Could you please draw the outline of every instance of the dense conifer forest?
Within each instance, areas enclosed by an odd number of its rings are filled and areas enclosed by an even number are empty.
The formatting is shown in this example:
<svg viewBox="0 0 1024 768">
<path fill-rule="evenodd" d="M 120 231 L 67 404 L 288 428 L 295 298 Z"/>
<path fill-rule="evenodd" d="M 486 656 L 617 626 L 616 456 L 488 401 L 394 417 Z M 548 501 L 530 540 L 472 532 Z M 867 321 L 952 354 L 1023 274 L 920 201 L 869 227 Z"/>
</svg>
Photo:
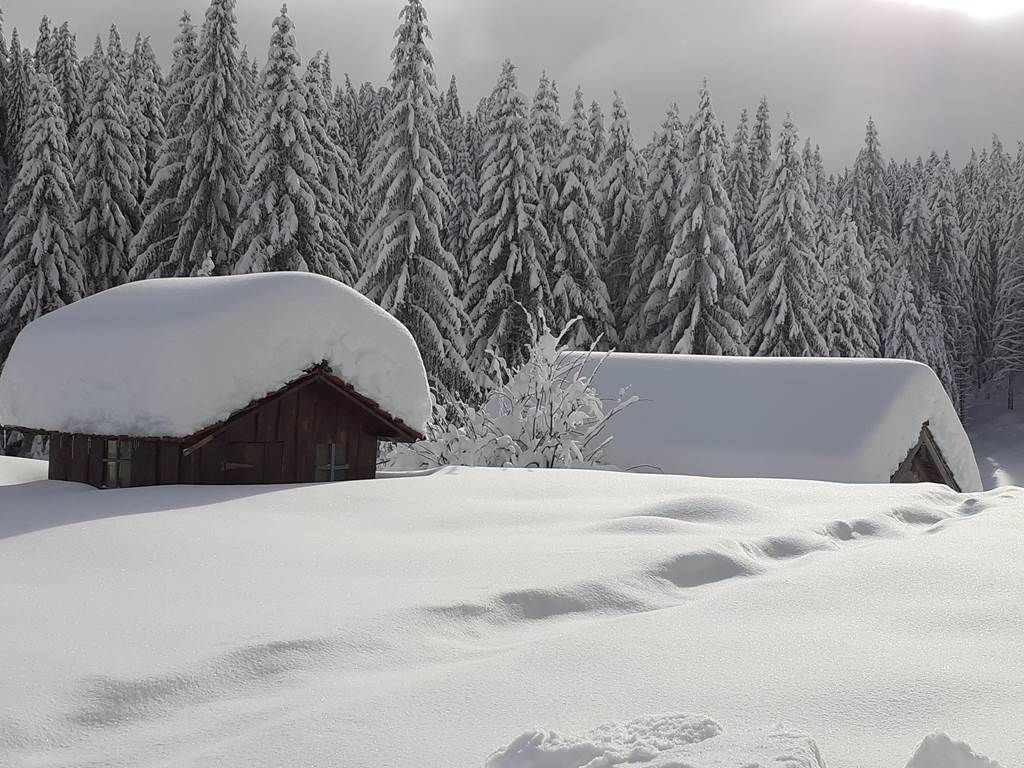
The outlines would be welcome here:
<svg viewBox="0 0 1024 768">
<path fill-rule="evenodd" d="M 461 103 L 456 78 L 439 86 L 424 5 L 411 0 L 401 9 L 388 82 L 356 84 L 323 52 L 301 52 L 286 7 L 270 25 L 267 56 L 253 56 L 238 43 L 235 0 L 213 0 L 200 20 L 184 14 L 165 70 L 146 37 L 123 42 L 115 25 L 81 57 L 74 30 L 43 17 L 31 49 L 17 29 L 0 33 L 0 195 L 4 201 L 0 258 L 0 361 L 23 326 L 46 312 L 130 280 L 305 269 L 351 284 L 404 322 L 420 348 L 432 385 L 441 400 L 476 400 L 524 362 L 542 332 L 570 327 L 565 337 L 576 348 L 724 355 L 890 357 L 918 360 L 932 366 L 959 407 L 980 387 L 1001 387 L 1024 367 L 1024 151 L 994 138 L 960 167 L 940 147 L 911 158 L 887 158 L 882 147 L 883 128 L 867 117 L 863 147 L 842 172 L 827 174 L 820 147 L 799 132 L 798 118 L 763 101 L 737 116 L 717 114 L 708 82 L 695 81 L 690 103 L 670 104 L 652 140 L 634 134 L 623 94 L 606 106 L 544 74 L 530 98 L 513 62 L 495 62 L 495 89 L 477 105 Z"/>
</svg>

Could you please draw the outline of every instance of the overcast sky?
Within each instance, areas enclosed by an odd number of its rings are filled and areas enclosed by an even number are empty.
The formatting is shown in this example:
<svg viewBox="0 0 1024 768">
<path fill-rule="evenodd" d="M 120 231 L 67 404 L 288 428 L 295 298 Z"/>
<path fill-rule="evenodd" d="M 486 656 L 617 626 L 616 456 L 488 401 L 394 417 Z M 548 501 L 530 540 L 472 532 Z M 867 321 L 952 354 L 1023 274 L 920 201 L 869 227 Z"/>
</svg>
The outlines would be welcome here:
<svg viewBox="0 0 1024 768">
<path fill-rule="evenodd" d="M 1024 12 L 982 21 L 955 11 L 938 11 L 915 3 L 991 3 L 997 0 L 424 0 L 430 16 L 439 81 L 457 74 L 465 109 L 489 91 L 506 56 L 519 64 L 522 89 L 531 96 L 542 67 L 560 83 L 564 113 L 577 83 L 609 110 L 613 88 L 626 99 L 638 136 L 646 141 L 671 100 L 692 111 L 701 79 L 708 76 L 719 115 L 733 129 L 740 110 L 767 95 L 777 124 L 790 111 L 803 134 L 821 145 L 830 168 L 852 163 L 869 113 L 878 121 L 885 152 L 900 157 L 949 148 L 960 161 L 971 146 L 987 145 L 994 130 L 1013 149 L 1024 132 Z M 331 53 L 336 73 L 348 71 L 355 81 L 385 79 L 400 0 L 291 0 L 289 8 L 304 57 L 321 48 Z M 151 36 L 161 59 L 166 63 L 181 11 L 187 8 L 199 24 L 207 3 L 195 0 L 9 0 L 4 6 L 6 33 L 18 26 L 25 41 L 34 40 L 41 13 L 71 22 L 83 53 L 91 51 L 93 37 L 115 21 L 127 42 L 138 32 Z M 281 4 L 272 0 L 238 0 L 240 36 L 251 52 L 265 57 L 271 22 Z"/>
</svg>

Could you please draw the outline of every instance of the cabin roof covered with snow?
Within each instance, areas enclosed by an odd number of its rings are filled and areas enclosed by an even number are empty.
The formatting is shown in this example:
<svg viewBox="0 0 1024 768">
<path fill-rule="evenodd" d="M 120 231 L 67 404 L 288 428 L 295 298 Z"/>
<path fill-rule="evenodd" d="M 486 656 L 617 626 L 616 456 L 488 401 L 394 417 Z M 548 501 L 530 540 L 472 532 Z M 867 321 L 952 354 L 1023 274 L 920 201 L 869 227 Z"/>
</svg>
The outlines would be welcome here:
<svg viewBox="0 0 1024 768">
<path fill-rule="evenodd" d="M 187 437 L 223 420 L 253 402 L 286 386 L 317 364 L 326 364 L 331 372 L 394 419 L 422 432 L 431 410 L 429 387 L 420 354 L 409 332 L 389 314 L 352 289 L 332 279 L 304 273 L 271 273 L 242 276 L 148 280 L 120 286 L 64 307 L 29 324 L 16 340 L 0 379 L 0 423 L 53 432 L 142 437 Z"/>
<path fill-rule="evenodd" d="M 919 440 L 925 423 L 961 490 L 969 493 L 983 488 L 971 444 L 946 393 L 931 368 L 915 362 L 888 360 L 738 358 L 614 353 L 604 359 L 593 383 L 603 399 L 615 401 L 622 390 L 641 399 L 614 418 L 608 432 L 615 437 L 606 452 L 607 461 L 623 469 L 647 468 L 668 473 L 720 477 L 788 478 L 860 483 L 888 483 Z"/>
</svg>

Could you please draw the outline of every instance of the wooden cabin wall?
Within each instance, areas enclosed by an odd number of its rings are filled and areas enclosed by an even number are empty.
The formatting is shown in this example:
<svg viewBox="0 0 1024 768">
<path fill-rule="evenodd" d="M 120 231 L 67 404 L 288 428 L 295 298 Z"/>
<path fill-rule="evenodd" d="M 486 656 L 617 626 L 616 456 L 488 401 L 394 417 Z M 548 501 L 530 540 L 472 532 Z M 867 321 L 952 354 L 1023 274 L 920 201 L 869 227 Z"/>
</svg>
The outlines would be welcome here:
<svg viewBox="0 0 1024 768">
<path fill-rule="evenodd" d="M 959 493 L 961 489 L 937 445 L 927 423 L 922 428 L 918 443 L 911 450 L 904 461 L 891 478 L 892 483 L 933 483 L 946 485 Z"/>
<path fill-rule="evenodd" d="M 181 482 L 199 484 L 262 484 L 315 482 L 316 445 L 333 443 L 346 446 L 351 479 L 372 479 L 376 472 L 377 440 L 363 414 L 328 385 L 317 381 L 284 395 L 232 420 L 216 438 L 181 462 Z M 241 468 L 246 464 L 253 465 L 253 469 Z"/>
<path fill-rule="evenodd" d="M 893 483 L 927 483 L 946 484 L 947 482 L 938 468 L 935 461 L 923 445 L 919 444 L 914 450 L 910 459 L 892 479 Z"/>
<path fill-rule="evenodd" d="M 103 437 L 80 435 L 60 434 L 50 436 L 49 451 L 49 465 L 48 478 L 54 480 L 65 480 L 90 484 L 98 487 L 102 486 L 103 468 L 102 461 L 105 441 Z"/>
<path fill-rule="evenodd" d="M 316 444 L 334 444 L 346 446 L 351 479 L 372 479 L 376 473 L 377 440 L 363 413 L 327 384 L 316 381 L 235 417 L 215 437 L 187 456 L 183 454 L 187 445 L 164 441 L 134 440 L 131 473 L 132 487 L 177 484 L 266 484 L 315 482 Z M 50 442 L 49 478 L 56 480 L 68 480 L 102 486 L 105 438 L 76 435 L 53 435 Z"/>
</svg>

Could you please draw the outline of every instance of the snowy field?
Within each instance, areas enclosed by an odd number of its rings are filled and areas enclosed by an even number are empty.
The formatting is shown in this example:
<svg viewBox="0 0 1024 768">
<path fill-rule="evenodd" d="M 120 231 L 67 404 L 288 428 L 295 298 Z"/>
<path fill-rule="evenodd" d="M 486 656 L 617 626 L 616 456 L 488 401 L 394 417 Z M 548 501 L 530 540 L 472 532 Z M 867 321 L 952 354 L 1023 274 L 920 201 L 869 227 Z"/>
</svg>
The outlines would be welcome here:
<svg viewBox="0 0 1024 768">
<path fill-rule="evenodd" d="M 1024 383 L 1017 386 L 1017 409 L 1013 411 L 1006 410 L 1006 396 L 1004 390 L 993 393 L 989 397 L 977 396 L 969 412 L 968 429 L 984 488 L 990 489 L 1002 486 L 1024 486 Z"/>
<path fill-rule="evenodd" d="M 0 458 L 0 590 L 0 764 L 15 766 L 386 766 L 390 768 L 570 768 L 616 766 L 902 768 L 921 746 L 912 768 L 985 768 L 994 765 L 933 732 L 942 731 L 1007 768 L 1024 765 L 1023 557 L 1024 491 L 1012 487 L 966 497 L 937 486 L 845 486 L 805 481 L 721 480 L 548 470 L 445 470 L 431 476 L 293 488 L 176 488 L 105 491 L 42 480 L 42 464 Z"/>
</svg>

